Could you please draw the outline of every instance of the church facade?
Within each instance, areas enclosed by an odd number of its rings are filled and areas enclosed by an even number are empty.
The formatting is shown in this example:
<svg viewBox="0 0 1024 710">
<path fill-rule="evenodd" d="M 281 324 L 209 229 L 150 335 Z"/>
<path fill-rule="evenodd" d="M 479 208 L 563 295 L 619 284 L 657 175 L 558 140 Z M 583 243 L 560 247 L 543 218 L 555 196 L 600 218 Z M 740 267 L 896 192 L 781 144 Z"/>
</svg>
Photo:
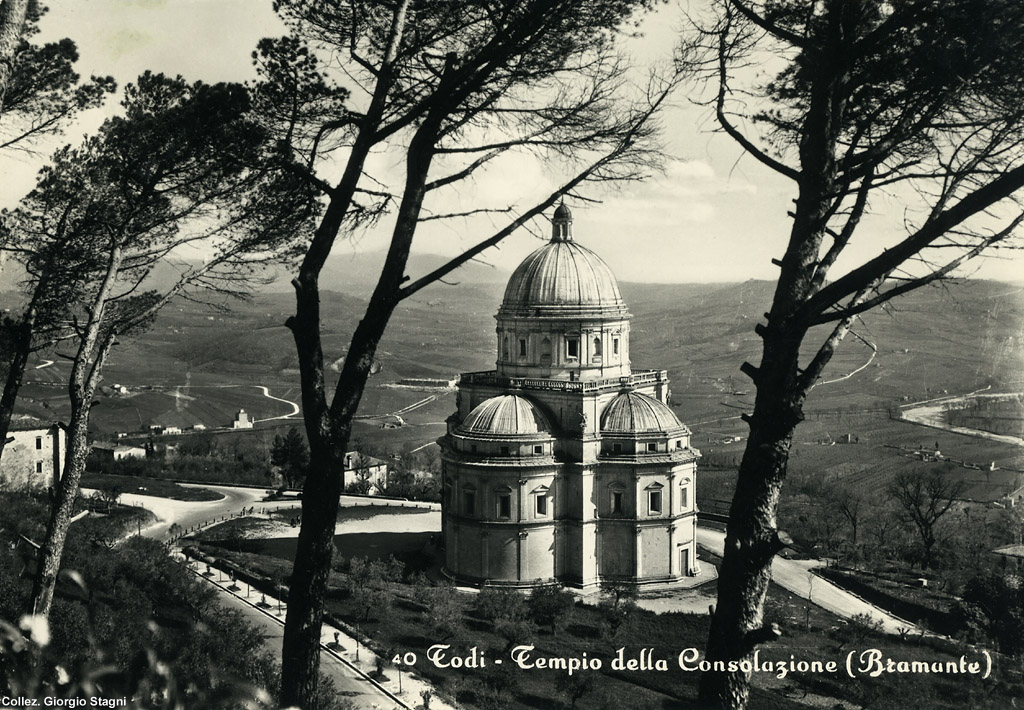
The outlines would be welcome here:
<svg viewBox="0 0 1024 710">
<path fill-rule="evenodd" d="M 690 446 L 690 432 L 668 407 L 669 383 L 666 371 L 631 368 L 628 312 L 611 269 L 600 257 L 573 239 L 572 214 L 563 204 L 554 211 L 552 240 L 526 258 L 510 277 L 497 316 L 497 360 L 495 370 L 462 374 L 458 384 L 457 407 L 442 438 L 442 529 L 445 574 L 461 584 L 527 587 L 556 582 L 587 590 L 605 581 L 641 585 L 674 583 L 697 573 L 695 479 L 698 452 Z"/>
</svg>

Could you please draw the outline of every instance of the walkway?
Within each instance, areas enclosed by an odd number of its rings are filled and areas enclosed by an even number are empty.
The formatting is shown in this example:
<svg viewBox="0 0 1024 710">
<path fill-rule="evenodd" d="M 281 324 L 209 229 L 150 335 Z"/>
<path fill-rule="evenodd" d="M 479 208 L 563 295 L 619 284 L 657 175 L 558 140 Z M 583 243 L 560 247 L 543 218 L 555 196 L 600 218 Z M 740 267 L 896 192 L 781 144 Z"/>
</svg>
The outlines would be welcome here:
<svg viewBox="0 0 1024 710">
<path fill-rule="evenodd" d="M 359 710 L 408 710 L 422 704 L 421 692 L 432 688 L 429 683 L 407 673 L 400 674 L 393 666 L 386 671 L 389 680 L 382 684 L 372 681 L 368 675 L 376 669 L 376 656 L 341 630 L 324 623 L 322 632 L 321 671 L 333 679 L 338 693 L 352 699 Z M 223 499 L 212 501 L 180 501 L 136 494 L 122 494 L 121 502 L 146 508 L 158 516 L 159 520 L 142 531 L 145 536 L 167 541 L 171 538 L 170 527 L 175 524 L 183 529 L 206 527 L 226 518 L 238 517 L 243 508 L 265 509 L 301 506 L 301 501 L 295 498 L 271 502 L 261 501 L 266 492 L 259 489 L 201 484 L 182 484 L 221 492 Z M 267 608 L 261 608 L 258 604 L 264 595 L 252 590 L 243 582 L 236 593 L 227 588 L 232 583 L 218 570 L 211 579 L 199 574 L 197 562 L 190 562 L 190 568 L 202 579 L 215 586 L 222 606 L 239 610 L 246 619 L 266 634 L 264 646 L 280 660 L 287 603 L 266 594 Z M 360 506 L 380 504 L 401 505 L 400 501 L 376 501 L 364 497 L 342 496 L 342 506 Z M 431 698 L 431 709 L 446 710 L 453 709 L 435 696 Z"/>
<path fill-rule="evenodd" d="M 360 710 L 410 710 L 422 704 L 421 693 L 426 690 L 434 691 L 430 684 L 407 672 L 400 673 L 393 665 L 385 670 L 386 680 L 382 683 L 372 680 L 369 675 L 376 670 L 376 655 L 343 631 L 325 623 L 321 635 L 321 672 L 331 678 L 338 693 L 351 699 Z M 231 591 L 228 587 L 231 583 L 218 569 L 212 577 L 205 577 L 199 572 L 206 567 L 192 560 L 189 564 L 198 579 L 206 580 L 218 590 L 222 606 L 239 610 L 246 619 L 266 634 L 265 646 L 279 657 L 282 648 L 284 621 L 288 604 L 271 596 L 251 590 L 244 582 L 238 584 L 239 590 Z M 430 708 L 441 710 L 454 710 L 451 706 L 432 694 Z M 264 599 L 266 606 L 260 606 Z"/>
</svg>

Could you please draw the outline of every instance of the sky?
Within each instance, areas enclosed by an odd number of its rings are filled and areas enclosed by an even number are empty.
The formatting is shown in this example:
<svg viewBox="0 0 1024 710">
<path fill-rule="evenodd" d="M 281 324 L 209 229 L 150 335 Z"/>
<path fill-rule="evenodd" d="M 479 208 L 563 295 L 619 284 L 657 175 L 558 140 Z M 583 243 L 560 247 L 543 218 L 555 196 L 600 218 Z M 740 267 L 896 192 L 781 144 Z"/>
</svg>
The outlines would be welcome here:
<svg viewBox="0 0 1024 710">
<path fill-rule="evenodd" d="M 601 254 L 621 280 L 648 282 L 701 282 L 775 278 L 777 271 L 770 260 L 782 256 L 790 222 L 786 214 L 796 193 L 793 185 L 760 165 L 723 134 L 716 133 L 709 111 L 692 103 L 693 87 L 682 87 L 662 121 L 667 159 L 664 172 L 612 192 L 590 193 L 600 204 L 573 204 L 576 240 Z M 79 73 L 113 75 L 122 86 L 147 69 L 209 81 L 254 79 L 250 56 L 258 38 L 285 33 L 268 0 L 50 0 L 40 39 L 73 38 L 80 49 Z M 525 208 L 557 184 L 557 179 L 535 160 L 522 156 L 505 159 L 433 208 L 446 211 L 510 199 Z M 489 235 L 493 219 L 479 218 L 439 227 L 432 223 L 418 232 L 414 251 L 453 255 Z M 876 213 L 862 226 L 847 262 L 836 265 L 840 270 L 896 238 L 903 208 L 896 199 L 876 204 Z M 679 24 L 680 5 L 671 2 L 642 27 L 643 36 L 627 48 L 640 63 L 670 54 Z M 34 175 L 46 156 L 3 156 L 5 178 L 0 187 L 0 206 L 12 206 L 31 186 Z M 497 249 L 483 254 L 482 260 L 509 271 L 541 242 L 538 236 L 521 230 Z M 984 278 L 1019 281 L 1024 270 L 1024 256 L 1001 255 L 975 262 L 966 272 Z M 67 130 L 62 142 L 76 142 L 119 107 L 110 100 L 103 109 L 92 112 Z M 402 166 L 394 153 L 380 152 L 370 160 L 376 175 L 389 184 L 399 184 Z M 388 220 L 355 243 L 338 243 L 336 253 L 386 248 Z"/>
</svg>

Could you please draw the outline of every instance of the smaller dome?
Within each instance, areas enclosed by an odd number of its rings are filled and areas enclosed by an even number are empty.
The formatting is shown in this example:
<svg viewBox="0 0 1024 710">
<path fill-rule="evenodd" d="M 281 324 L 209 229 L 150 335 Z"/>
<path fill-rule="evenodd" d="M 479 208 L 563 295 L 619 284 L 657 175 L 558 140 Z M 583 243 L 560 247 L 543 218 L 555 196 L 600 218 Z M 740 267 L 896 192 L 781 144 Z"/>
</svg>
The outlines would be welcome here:
<svg viewBox="0 0 1024 710">
<path fill-rule="evenodd" d="M 631 391 L 619 394 L 604 409 L 601 419 L 601 429 L 604 434 L 635 434 L 673 431 L 684 428 L 676 416 L 667 405 L 647 395 Z"/>
<path fill-rule="evenodd" d="M 562 201 L 556 209 L 553 216 L 556 219 L 572 219 L 572 214 L 570 210 L 566 204 Z"/>
<path fill-rule="evenodd" d="M 547 418 L 534 403 L 523 397 L 515 395 L 502 395 L 485 400 L 472 410 L 461 425 L 457 428 L 456 433 L 463 435 L 517 436 L 547 434 L 551 428 Z"/>
</svg>

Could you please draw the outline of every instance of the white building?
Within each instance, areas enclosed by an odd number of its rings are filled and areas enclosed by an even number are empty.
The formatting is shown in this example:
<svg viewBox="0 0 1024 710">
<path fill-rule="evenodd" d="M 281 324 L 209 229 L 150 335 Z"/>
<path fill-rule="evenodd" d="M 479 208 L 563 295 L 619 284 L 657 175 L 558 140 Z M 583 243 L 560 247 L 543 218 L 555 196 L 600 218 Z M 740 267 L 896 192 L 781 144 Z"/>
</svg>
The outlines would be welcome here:
<svg viewBox="0 0 1024 710">
<path fill-rule="evenodd" d="M 98 442 L 93 444 L 92 451 L 97 457 L 116 461 L 130 458 L 145 459 L 147 454 L 145 448 L 135 446 L 117 445 L 109 443 Z"/>
<path fill-rule="evenodd" d="M 25 416 L 15 416 L 12 420 L 7 443 L 0 461 L 0 487 L 19 489 L 54 486 L 60 481 L 66 453 L 66 433 L 59 424 Z"/>
<path fill-rule="evenodd" d="M 387 477 L 388 467 L 387 463 L 377 458 L 354 451 L 350 451 L 345 454 L 344 464 L 345 468 L 344 481 L 348 484 L 356 483 L 367 490 L 363 491 L 370 495 L 375 495 L 384 491 L 387 486 Z"/>
</svg>

